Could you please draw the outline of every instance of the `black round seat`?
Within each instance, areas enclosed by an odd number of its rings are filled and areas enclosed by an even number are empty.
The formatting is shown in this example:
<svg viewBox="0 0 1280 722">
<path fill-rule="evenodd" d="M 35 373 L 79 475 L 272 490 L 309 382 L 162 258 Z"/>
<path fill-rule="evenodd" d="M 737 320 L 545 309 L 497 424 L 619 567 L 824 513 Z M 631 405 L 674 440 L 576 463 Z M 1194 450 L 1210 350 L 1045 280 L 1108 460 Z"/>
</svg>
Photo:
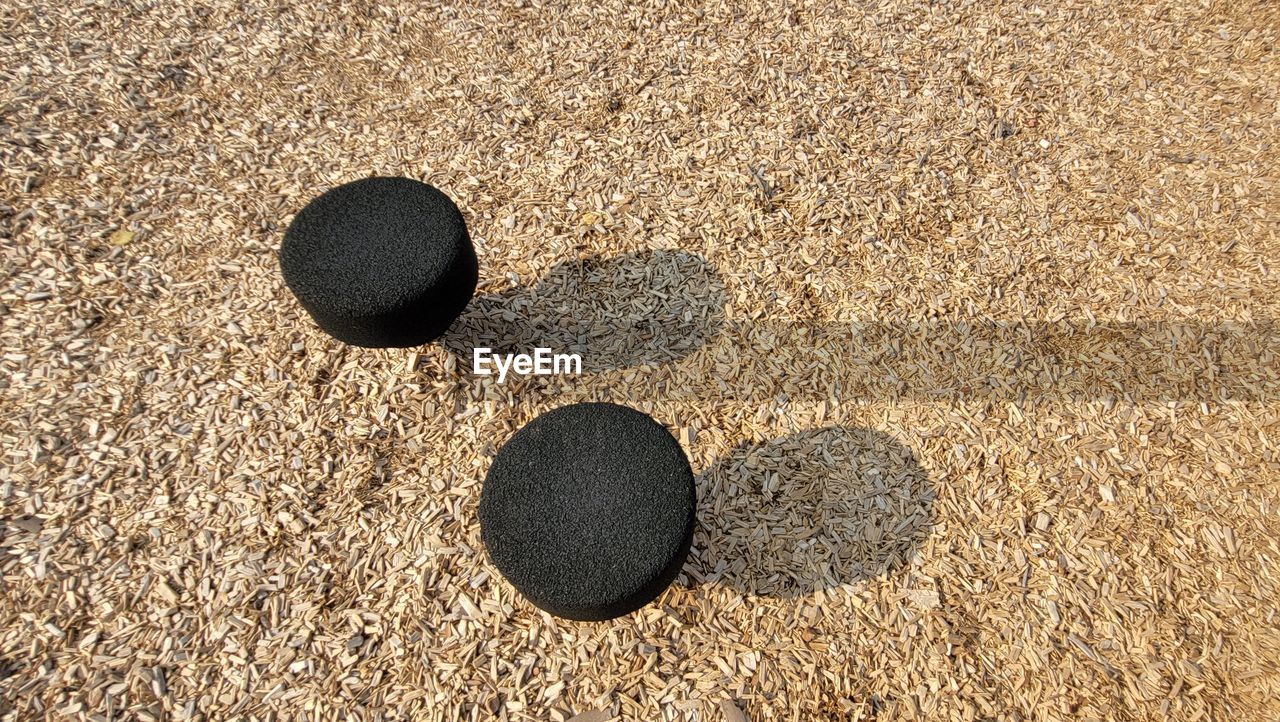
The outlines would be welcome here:
<svg viewBox="0 0 1280 722">
<path fill-rule="evenodd" d="M 533 604 L 559 617 L 583 621 L 605 620 L 634 611 L 658 596 L 678 574 L 689 552 L 695 522 L 696 496 L 693 474 L 684 451 L 667 429 L 640 411 L 609 403 L 580 403 L 545 412 L 517 432 L 498 452 L 483 485 L 479 509 L 481 535 L 492 561 L 504 577 Z"/>
<path fill-rule="evenodd" d="M 346 344 L 368 347 L 410 347 L 434 340 L 447 329 L 470 301 L 478 281 L 478 263 L 462 215 L 451 199 L 435 187 L 408 178 L 372 177 L 337 186 L 311 201 L 295 217 L 285 232 L 279 259 L 286 284 L 321 328 Z"/>
</svg>

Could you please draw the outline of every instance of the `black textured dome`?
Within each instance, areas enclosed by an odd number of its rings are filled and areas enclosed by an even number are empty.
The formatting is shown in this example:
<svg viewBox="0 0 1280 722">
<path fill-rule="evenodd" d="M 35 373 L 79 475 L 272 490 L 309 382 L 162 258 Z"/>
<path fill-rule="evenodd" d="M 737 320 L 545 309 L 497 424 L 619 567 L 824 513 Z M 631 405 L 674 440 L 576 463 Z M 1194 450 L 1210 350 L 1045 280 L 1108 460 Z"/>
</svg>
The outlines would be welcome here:
<svg viewBox="0 0 1280 722">
<path fill-rule="evenodd" d="M 608 403 L 580 403 L 544 413 L 516 433 L 499 451 L 484 482 L 479 509 L 482 539 L 496 567 L 516 589 L 537 606 L 557 616 L 580 621 L 604 620 L 634 611 L 659 595 L 678 574 L 689 551 L 695 520 L 696 495 L 692 470 L 680 445 L 663 426 L 639 411 Z"/>
<path fill-rule="evenodd" d="M 439 337 L 463 310 L 474 293 L 478 275 L 477 259 L 459 209 L 441 190 L 408 178 L 376 177 L 359 180 L 331 189 L 308 203 L 295 217 L 284 236 L 279 258 L 286 283 L 321 328 L 345 343 L 368 347 L 404 347 L 420 345 Z"/>
</svg>

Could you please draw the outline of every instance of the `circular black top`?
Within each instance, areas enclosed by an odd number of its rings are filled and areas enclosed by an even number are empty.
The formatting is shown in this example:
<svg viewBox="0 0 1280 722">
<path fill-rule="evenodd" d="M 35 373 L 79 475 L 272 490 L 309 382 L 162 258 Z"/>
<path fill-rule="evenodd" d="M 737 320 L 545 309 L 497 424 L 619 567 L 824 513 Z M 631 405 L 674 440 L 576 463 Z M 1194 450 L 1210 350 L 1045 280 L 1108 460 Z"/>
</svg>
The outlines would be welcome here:
<svg viewBox="0 0 1280 722">
<path fill-rule="evenodd" d="M 609 403 L 582 403 L 556 409 L 539 416 L 515 434 L 499 451 L 484 482 L 479 510 L 482 539 L 497 569 L 533 603 L 557 616 L 579 620 L 608 619 L 638 609 L 662 592 L 677 575 L 688 552 L 694 526 L 696 495 L 692 471 L 683 450 L 665 427 L 639 411 Z"/>
<path fill-rule="evenodd" d="M 475 290 L 476 258 L 460 211 L 450 198 L 432 186 L 406 177 L 370 177 L 338 186 L 313 199 L 294 218 L 285 234 L 279 255 L 286 284 L 321 326 L 338 338 L 362 345 L 413 345 L 427 341 L 416 336 L 439 334 L 460 312 Z"/>
</svg>

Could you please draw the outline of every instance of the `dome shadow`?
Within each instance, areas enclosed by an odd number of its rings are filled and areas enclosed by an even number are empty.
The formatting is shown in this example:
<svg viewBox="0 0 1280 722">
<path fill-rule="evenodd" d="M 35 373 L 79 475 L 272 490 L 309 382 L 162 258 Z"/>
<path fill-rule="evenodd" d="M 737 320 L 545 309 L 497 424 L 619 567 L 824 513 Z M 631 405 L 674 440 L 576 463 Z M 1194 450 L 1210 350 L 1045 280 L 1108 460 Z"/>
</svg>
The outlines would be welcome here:
<svg viewBox="0 0 1280 722">
<path fill-rule="evenodd" d="M 554 353 L 580 354 L 583 373 L 674 361 L 691 354 L 718 335 L 724 323 L 725 285 L 713 266 L 702 257 L 681 251 L 652 250 L 624 254 L 610 258 L 592 257 L 560 263 L 533 287 L 514 287 L 498 294 L 476 297 L 440 340 L 442 346 L 459 358 L 461 367 L 470 373 L 474 348 L 489 348 L 495 353 L 532 353 L 536 347 L 548 348 Z"/>
<path fill-rule="evenodd" d="M 910 449 L 880 431 L 854 427 L 828 427 L 794 434 L 761 444 L 741 444 L 699 475 L 699 520 L 694 545 L 701 557 L 690 560 L 707 582 L 727 584 L 745 594 L 786 598 L 805 596 L 813 592 L 890 573 L 912 557 L 931 533 L 934 488 Z"/>
</svg>

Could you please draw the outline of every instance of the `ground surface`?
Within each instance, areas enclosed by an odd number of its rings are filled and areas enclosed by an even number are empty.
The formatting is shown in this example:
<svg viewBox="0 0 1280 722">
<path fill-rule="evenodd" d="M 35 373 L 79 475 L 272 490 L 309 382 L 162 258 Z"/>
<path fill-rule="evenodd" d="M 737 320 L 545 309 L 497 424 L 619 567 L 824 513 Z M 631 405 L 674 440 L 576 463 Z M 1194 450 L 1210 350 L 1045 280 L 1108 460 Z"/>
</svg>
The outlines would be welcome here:
<svg viewBox="0 0 1280 722">
<path fill-rule="evenodd" d="M 721 719 L 726 699 L 754 720 L 875 719 L 1274 719 L 1280 716 L 1279 370 L 1279 7 L 1269 2 L 775 2 L 658 9 L 641 3 L 285 3 L 266 11 L 238 3 L 24 3 L 0 2 L 0 346 L 0 713 L 7 719 L 562 719 L 592 709 L 629 719 Z M 481 550 L 475 514 L 480 482 L 497 445 L 540 411 L 584 398 L 630 403 L 672 426 L 699 474 L 700 524 L 685 573 L 653 606 L 609 624 L 565 624 L 535 611 L 497 578 Z M 445 342 L 406 353 L 348 349 L 317 332 L 282 284 L 274 254 L 290 216 L 321 189 L 372 173 L 415 176 L 445 189 L 463 208 L 481 256 L 481 296 Z M 584 351 L 585 375 L 496 382 L 467 374 L 467 349 L 484 339 L 516 347 L 545 340 Z"/>
</svg>

